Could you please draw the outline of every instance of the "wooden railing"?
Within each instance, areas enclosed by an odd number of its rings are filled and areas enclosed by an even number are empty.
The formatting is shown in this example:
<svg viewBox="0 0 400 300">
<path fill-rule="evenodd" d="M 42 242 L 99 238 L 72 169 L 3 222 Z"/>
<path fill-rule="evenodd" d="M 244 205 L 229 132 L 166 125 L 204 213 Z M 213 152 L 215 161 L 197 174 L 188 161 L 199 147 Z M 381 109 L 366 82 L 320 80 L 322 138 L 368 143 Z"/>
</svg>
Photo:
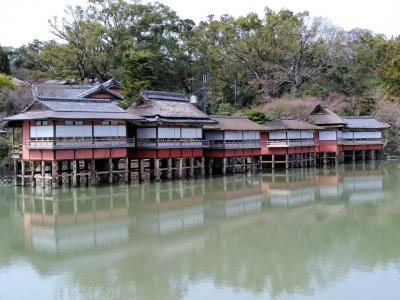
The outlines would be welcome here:
<svg viewBox="0 0 400 300">
<path fill-rule="evenodd" d="M 338 140 L 338 144 L 341 145 L 378 145 L 385 144 L 385 139 L 379 138 L 375 139 L 344 139 Z"/>
<path fill-rule="evenodd" d="M 79 138 L 77 139 L 33 139 L 25 141 L 25 146 L 29 149 L 68 149 L 91 148 L 122 148 L 135 147 L 135 138 L 119 138 L 115 139 L 111 138 L 92 138 L 86 139 Z"/>
<path fill-rule="evenodd" d="M 209 143 L 209 148 L 214 149 L 242 149 L 257 148 L 261 148 L 261 144 L 260 140 L 256 139 L 258 140 L 227 140 L 229 141 L 215 140 L 216 141 L 210 140 Z"/>
<path fill-rule="evenodd" d="M 270 140 L 265 143 L 263 143 L 263 147 L 274 148 L 297 147 L 306 146 L 314 146 L 318 145 L 318 141 L 317 143 L 314 139 L 288 139 L 286 140 Z"/>
<path fill-rule="evenodd" d="M 208 142 L 207 140 L 197 139 L 180 139 L 164 138 L 161 138 L 157 139 L 137 139 L 137 145 L 136 143 L 137 148 L 157 149 L 164 148 L 162 149 L 169 148 L 203 148 L 208 146 Z"/>
</svg>

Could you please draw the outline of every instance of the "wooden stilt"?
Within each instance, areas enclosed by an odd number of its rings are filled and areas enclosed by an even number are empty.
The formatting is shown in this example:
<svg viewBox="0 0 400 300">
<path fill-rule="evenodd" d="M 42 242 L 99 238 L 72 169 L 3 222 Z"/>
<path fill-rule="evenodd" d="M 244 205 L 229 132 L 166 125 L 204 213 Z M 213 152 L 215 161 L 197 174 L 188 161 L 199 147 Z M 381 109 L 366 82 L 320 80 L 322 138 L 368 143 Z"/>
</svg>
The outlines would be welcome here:
<svg viewBox="0 0 400 300">
<path fill-rule="evenodd" d="M 14 175 L 13 173 L 14 179 L 14 184 L 17 185 L 17 161 L 15 158 L 13 161 L 13 167 Z"/>
<path fill-rule="evenodd" d="M 366 157 L 365 156 L 365 150 L 362 150 L 362 161 L 365 161 Z"/>
<path fill-rule="evenodd" d="M 258 164 L 259 162 L 258 166 L 258 170 L 261 171 L 263 170 L 263 168 L 262 159 L 263 159 L 261 154 L 258 159 L 259 159 Z"/>
<path fill-rule="evenodd" d="M 190 159 L 190 177 L 194 177 L 194 159 L 192 156 Z"/>
<path fill-rule="evenodd" d="M 109 175 L 108 180 L 109 178 L 109 183 L 112 184 L 113 182 L 113 162 L 111 158 L 110 157 L 108 161 L 109 171 Z"/>
<path fill-rule="evenodd" d="M 160 166 L 160 159 L 156 158 L 155 160 L 154 158 L 154 164 L 155 180 L 158 181 L 159 181 L 161 177 Z"/>
<path fill-rule="evenodd" d="M 276 155 L 272 154 L 271 161 L 271 166 L 273 170 L 275 167 L 275 156 Z"/>
<path fill-rule="evenodd" d="M 201 157 L 201 162 L 200 160 L 201 166 L 201 176 L 204 177 L 205 175 L 205 158 L 203 157 Z"/>
<path fill-rule="evenodd" d="M 179 158 L 179 162 L 178 173 L 178 178 L 182 178 L 183 176 L 183 158 Z"/>
<path fill-rule="evenodd" d="M 53 188 L 57 188 L 58 186 L 58 161 L 54 160 L 53 162 L 52 160 L 52 186 Z"/>
<path fill-rule="evenodd" d="M 227 164 L 227 158 L 224 157 L 222 160 L 222 174 L 224 175 L 226 174 Z"/>
<path fill-rule="evenodd" d="M 167 177 L 168 179 L 172 179 L 172 158 L 168 158 L 167 163 Z"/>
<path fill-rule="evenodd" d="M 208 174 L 211 175 L 213 174 L 213 158 L 209 158 L 208 163 Z"/>
<path fill-rule="evenodd" d="M 45 186 L 45 161 L 42 160 L 41 163 L 41 187 L 44 188 Z"/>
<path fill-rule="evenodd" d="M 31 182 L 31 186 L 34 187 L 36 186 L 35 173 L 35 163 L 36 162 L 32 161 L 30 163 L 30 172 L 31 172 L 30 176 Z"/>
<path fill-rule="evenodd" d="M 326 166 L 328 162 L 327 157 L 327 153 L 325 153 L 327 152 L 323 153 L 323 165 Z"/>
<path fill-rule="evenodd" d="M 145 168 L 144 159 L 140 159 L 139 162 L 139 177 L 141 181 L 144 181 L 145 179 Z"/>
<path fill-rule="evenodd" d="M 130 179 L 129 176 L 130 178 L 130 162 L 129 158 L 125 158 L 125 166 L 124 181 L 125 183 L 129 183 Z"/>
<path fill-rule="evenodd" d="M 21 160 L 21 185 L 24 186 L 25 186 L 25 161 L 23 160 Z"/>
<path fill-rule="evenodd" d="M 289 155 L 285 155 L 285 168 L 288 169 L 289 167 Z"/>
<path fill-rule="evenodd" d="M 78 161 L 74 160 L 70 163 L 72 163 L 72 186 L 75 187 L 77 186 L 77 162 Z"/>
<path fill-rule="evenodd" d="M 352 152 L 352 161 L 355 161 L 356 160 L 356 156 L 355 151 L 354 149 Z"/>
<path fill-rule="evenodd" d="M 96 166 L 95 159 L 91 159 L 90 170 L 90 184 L 91 186 L 95 186 L 97 184 L 96 171 Z"/>
</svg>

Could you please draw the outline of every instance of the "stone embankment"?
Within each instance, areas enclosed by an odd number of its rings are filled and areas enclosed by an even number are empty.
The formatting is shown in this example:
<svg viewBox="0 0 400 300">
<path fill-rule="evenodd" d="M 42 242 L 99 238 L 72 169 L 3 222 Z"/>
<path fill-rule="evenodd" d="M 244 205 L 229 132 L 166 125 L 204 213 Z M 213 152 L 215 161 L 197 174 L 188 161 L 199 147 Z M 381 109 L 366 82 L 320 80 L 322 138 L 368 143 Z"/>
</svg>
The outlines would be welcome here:
<svg viewBox="0 0 400 300">
<path fill-rule="evenodd" d="M 12 167 L 11 166 L 7 166 L 0 169 L 0 185 L 9 185 L 13 183 L 14 181 L 14 172 Z"/>
</svg>

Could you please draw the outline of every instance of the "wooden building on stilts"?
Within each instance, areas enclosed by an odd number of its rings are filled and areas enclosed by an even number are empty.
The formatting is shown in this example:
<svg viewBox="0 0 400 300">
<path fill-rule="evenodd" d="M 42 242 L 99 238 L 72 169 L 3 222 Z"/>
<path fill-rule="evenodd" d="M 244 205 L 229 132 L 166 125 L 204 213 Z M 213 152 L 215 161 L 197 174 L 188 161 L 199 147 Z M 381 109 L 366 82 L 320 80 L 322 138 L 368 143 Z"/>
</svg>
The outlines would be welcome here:
<svg viewBox="0 0 400 300">
<path fill-rule="evenodd" d="M 56 85 L 46 84 L 33 86 L 34 101 L 20 114 L 6 118 L 9 127 L 22 127 L 22 143 L 14 159 L 15 182 L 24 185 L 28 182 L 33 185 L 39 184 L 43 186 L 50 184 L 54 187 L 64 184 L 75 186 L 82 184 L 89 184 L 93 185 L 105 181 L 111 183 L 120 178 L 127 182 L 129 170 L 127 155 L 129 148 L 135 147 L 135 139 L 127 137 L 127 128 L 144 119 L 131 112 L 127 112 L 118 106 L 118 101 L 122 99 L 119 90 L 117 81 L 111 81 L 95 86 L 65 85 Z"/>
<path fill-rule="evenodd" d="M 343 116 L 342 118 L 347 124 L 343 129 L 342 138 L 339 142 L 342 148 L 344 159 L 353 161 L 358 160 L 364 161 L 367 159 L 374 160 L 378 157 L 383 157 L 383 149 L 385 141 L 384 136 L 384 130 L 390 127 L 390 125 L 378 121 L 370 116 Z"/>
<path fill-rule="evenodd" d="M 163 178 L 182 178 L 187 176 L 192 177 L 205 174 L 204 149 L 208 145 L 207 141 L 203 139 L 203 131 L 202 127 L 206 124 L 216 123 L 210 117 L 199 110 L 184 94 L 152 91 L 141 91 L 139 99 L 136 104 L 129 108 L 128 112 L 142 117 L 146 120 L 135 129 L 134 135 L 136 139 L 136 148 L 129 151 L 129 157 L 138 159 L 140 179 L 153 178 L 156 180 Z"/>
<path fill-rule="evenodd" d="M 285 168 L 308 167 L 316 165 L 316 159 L 318 143 L 318 131 L 320 127 L 298 120 L 285 118 L 280 118 L 265 125 L 267 131 L 261 134 L 262 147 L 261 151 L 263 168 L 270 168 L 274 169 L 276 166 Z"/>
<path fill-rule="evenodd" d="M 308 121 L 313 124 L 322 127 L 318 132 L 318 138 L 317 138 L 319 142 L 317 150 L 317 163 L 323 165 L 340 163 L 344 161 L 342 146 L 340 142 L 342 138 L 342 129 L 348 124 L 345 120 L 323 105 L 322 104 L 318 104 L 309 116 Z"/>
<path fill-rule="evenodd" d="M 43 84 L 33 86 L 33 101 L 22 113 L 5 118 L 8 127 L 19 130 L 22 137 L 17 149 L 13 149 L 15 183 L 57 187 L 61 185 L 95 185 L 103 183 L 125 182 L 179 178 L 252 171 L 264 169 L 310 167 L 319 164 L 341 163 L 345 160 L 374 159 L 381 155 L 385 143 L 384 130 L 390 126 L 371 117 L 341 117 L 321 104 L 317 105 L 308 118 L 308 122 L 283 118 L 261 125 L 241 116 L 209 116 L 198 109 L 184 94 L 158 91 L 142 91 L 136 103 L 126 111 L 117 104 L 122 99 L 120 83 L 112 79 L 104 83 L 95 85 Z"/>
<path fill-rule="evenodd" d="M 219 172 L 223 174 L 249 171 L 255 169 L 261 170 L 261 145 L 260 138 L 261 132 L 266 131 L 265 127 L 248 119 L 247 117 L 239 116 L 212 116 L 212 119 L 217 123 L 205 126 L 204 131 L 205 138 L 209 143 L 205 153 L 208 174 L 215 172 Z"/>
</svg>

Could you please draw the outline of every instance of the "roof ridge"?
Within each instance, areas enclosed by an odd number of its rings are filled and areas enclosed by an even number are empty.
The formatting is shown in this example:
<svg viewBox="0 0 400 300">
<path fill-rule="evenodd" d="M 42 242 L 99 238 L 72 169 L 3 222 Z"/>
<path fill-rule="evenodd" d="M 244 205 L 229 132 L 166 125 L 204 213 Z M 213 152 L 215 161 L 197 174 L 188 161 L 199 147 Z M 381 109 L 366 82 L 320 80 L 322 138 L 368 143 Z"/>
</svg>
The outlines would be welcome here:
<svg viewBox="0 0 400 300">
<path fill-rule="evenodd" d="M 162 91 L 146 90 L 141 90 L 140 93 L 141 97 L 148 101 L 168 101 L 185 102 L 189 102 L 189 100 L 187 96 L 183 93 L 173 92 Z"/>
<path fill-rule="evenodd" d="M 341 118 L 348 119 L 375 119 L 375 117 L 370 115 L 366 116 L 368 115 L 364 116 L 340 116 Z"/>
<path fill-rule="evenodd" d="M 76 88 L 83 89 L 92 88 L 96 86 L 97 85 L 73 85 L 55 84 L 50 84 L 43 83 L 39 84 L 33 84 L 36 86 L 54 87 L 59 87 L 72 88 Z"/>
<path fill-rule="evenodd" d="M 223 115 L 210 115 L 211 118 L 219 118 L 234 119 L 234 118 L 239 119 L 250 119 L 246 116 L 234 115 L 233 116 Z"/>
<path fill-rule="evenodd" d="M 45 97 L 39 96 L 38 99 L 40 101 L 49 101 L 76 102 L 93 102 L 97 103 L 102 102 L 107 103 L 111 103 L 115 102 L 110 99 L 96 98 L 69 98 L 51 97 Z"/>
</svg>

